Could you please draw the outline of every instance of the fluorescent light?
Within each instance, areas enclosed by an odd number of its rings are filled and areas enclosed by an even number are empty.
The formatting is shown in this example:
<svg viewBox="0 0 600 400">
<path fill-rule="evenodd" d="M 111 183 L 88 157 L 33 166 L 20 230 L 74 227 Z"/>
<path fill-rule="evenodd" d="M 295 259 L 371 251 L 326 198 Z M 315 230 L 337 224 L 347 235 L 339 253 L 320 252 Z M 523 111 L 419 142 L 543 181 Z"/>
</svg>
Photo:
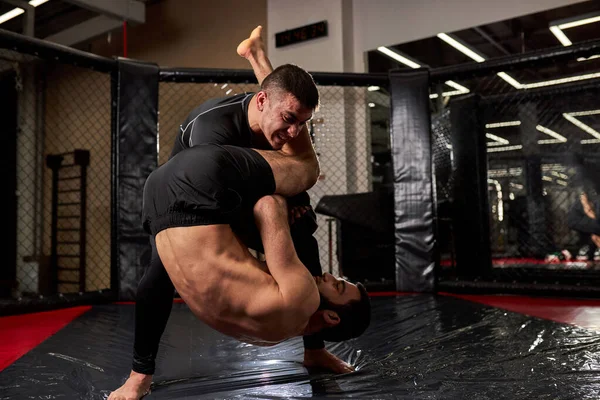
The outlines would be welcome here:
<svg viewBox="0 0 600 400">
<path fill-rule="evenodd" d="M 228 95 L 234 90 L 232 89 L 228 89 L 225 94 Z"/>
<path fill-rule="evenodd" d="M 386 47 L 382 46 L 377 48 L 377 50 L 395 60 L 403 64 L 412 68 L 416 69 L 421 67 L 421 65 L 411 60 L 406 57 L 401 55 L 396 52 L 389 49 Z"/>
<path fill-rule="evenodd" d="M 542 176 L 542 180 L 545 181 L 552 182 L 553 180 L 553 178 L 551 177 L 546 176 Z"/>
<path fill-rule="evenodd" d="M 557 26 L 561 29 L 566 29 L 583 25 L 596 22 L 600 22 L 600 15 L 595 15 L 597 16 L 594 16 L 566 23 Z"/>
<path fill-rule="evenodd" d="M 371 91 L 376 91 L 380 90 L 380 87 L 378 86 L 369 86 L 367 89 L 367 90 L 373 92 Z"/>
<path fill-rule="evenodd" d="M 453 81 L 450 80 L 445 82 L 446 84 L 447 85 L 458 90 L 453 91 L 443 92 L 442 95 L 444 97 L 449 97 L 457 95 L 469 93 L 470 91 L 469 89 Z M 440 96 L 436 93 L 432 94 L 430 94 L 430 99 L 435 99 L 439 97 Z"/>
<path fill-rule="evenodd" d="M 558 26 L 550 26 L 550 30 L 561 43 L 564 46 L 568 46 L 572 45 L 572 43 L 564 33 Z"/>
<path fill-rule="evenodd" d="M 581 116 L 585 116 L 596 115 L 600 114 L 600 110 L 591 110 L 587 111 L 583 111 L 566 113 L 565 114 L 575 117 Z"/>
<path fill-rule="evenodd" d="M 587 57 L 581 57 L 577 58 L 577 61 L 580 62 L 587 61 L 595 59 L 600 58 L 600 55 L 592 55 L 592 56 L 585 58 Z"/>
<path fill-rule="evenodd" d="M 580 121 L 576 118 L 570 113 L 563 113 L 563 117 L 587 133 L 595 137 L 596 139 L 600 139 L 600 133 L 595 130 L 586 124 Z"/>
<path fill-rule="evenodd" d="M 458 90 L 455 90 L 457 91 L 453 91 L 443 92 L 442 95 L 444 97 L 449 97 L 462 94 L 469 93 L 467 92 L 462 91 Z M 430 94 L 430 99 L 434 99 L 438 98 L 438 94 Z"/>
<path fill-rule="evenodd" d="M 451 80 L 449 80 L 445 82 L 446 84 L 447 85 L 464 93 L 469 93 L 470 91 L 469 89 Z"/>
<path fill-rule="evenodd" d="M 496 74 L 498 75 L 498 76 L 510 84 L 517 89 L 522 89 L 523 85 L 510 76 L 504 72 L 500 72 Z"/>
<path fill-rule="evenodd" d="M 537 130 L 546 134 L 554 138 L 560 142 L 566 142 L 567 138 L 548 128 L 544 127 L 540 125 L 537 125 L 536 128 Z M 549 142 L 545 141 L 545 143 L 556 143 L 554 142 Z M 539 140 L 538 143 L 540 142 Z"/>
<path fill-rule="evenodd" d="M 537 140 L 539 141 L 536 143 L 544 145 L 547 144 L 557 144 L 566 142 L 561 140 L 555 139 L 545 139 L 541 140 Z"/>
<path fill-rule="evenodd" d="M 563 173 L 558 172 L 556 171 L 552 171 L 551 173 L 552 175 L 565 180 L 569 179 L 569 176 Z"/>
<path fill-rule="evenodd" d="M 0 16 L 0 24 L 1 24 L 24 13 L 25 12 L 23 9 L 19 8 L 14 8 L 14 9 L 1 15 Z M 36 7 L 47 2 L 48 0 L 32 0 L 28 2 L 31 6 Z"/>
<path fill-rule="evenodd" d="M 3 23 L 24 13 L 24 10 L 20 8 L 14 8 L 14 9 L 0 16 L 0 24 Z"/>
<path fill-rule="evenodd" d="M 558 79 L 528 84 L 524 84 L 522 85 L 524 89 L 536 88 L 541 87 L 561 84 L 579 81 L 583 80 L 592 79 L 600 77 L 600 73 L 590 73 L 592 74 L 587 74 Z"/>
<path fill-rule="evenodd" d="M 496 143 L 503 144 L 509 144 L 509 141 L 503 138 L 496 135 L 494 135 L 490 133 L 486 133 L 486 137 L 495 141 L 495 143 L 488 143 L 488 145 L 496 145 Z"/>
<path fill-rule="evenodd" d="M 370 102 L 369 104 L 368 102 L 368 106 L 371 108 L 374 108 L 375 107 L 375 103 Z"/>
<path fill-rule="evenodd" d="M 496 147 L 488 148 L 487 151 L 488 153 L 493 152 L 500 152 L 513 151 L 522 149 L 523 146 L 521 145 L 516 145 L 512 146 L 500 147 Z"/>
<path fill-rule="evenodd" d="M 32 0 L 28 2 L 30 3 L 29 4 L 35 7 L 36 7 L 49 1 L 50 0 Z"/>
<path fill-rule="evenodd" d="M 557 179 L 556 182 L 558 184 L 562 186 L 566 186 L 569 184 L 565 181 Z"/>
<path fill-rule="evenodd" d="M 580 141 L 581 144 L 595 144 L 600 143 L 600 139 L 585 139 Z"/>
<path fill-rule="evenodd" d="M 449 44 L 461 52 L 477 62 L 481 62 L 485 61 L 485 58 L 475 52 L 457 40 L 444 33 L 438 33 L 437 37 Z"/>
<path fill-rule="evenodd" d="M 513 126 L 517 126 L 521 125 L 521 121 L 504 121 L 506 122 L 501 122 L 486 124 L 485 127 L 489 129 L 491 128 L 495 128 Z"/>
</svg>

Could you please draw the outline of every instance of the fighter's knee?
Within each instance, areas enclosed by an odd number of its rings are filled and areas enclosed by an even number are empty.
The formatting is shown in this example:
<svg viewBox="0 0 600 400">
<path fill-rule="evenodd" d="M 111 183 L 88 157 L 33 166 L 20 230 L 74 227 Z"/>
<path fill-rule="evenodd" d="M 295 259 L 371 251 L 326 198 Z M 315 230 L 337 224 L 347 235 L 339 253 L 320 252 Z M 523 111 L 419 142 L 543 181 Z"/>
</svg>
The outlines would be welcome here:
<svg viewBox="0 0 600 400">
<path fill-rule="evenodd" d="M 286 200 L 282 196 L 276 195 L 268 195 L 260 198 L 256 203 L 254 207 L 254 216 L 258 218 L 268 218 L 268 216 L 282 215 L 287 217 L 288 212 L 287 208 L 287 204 Z"/>
</svg>

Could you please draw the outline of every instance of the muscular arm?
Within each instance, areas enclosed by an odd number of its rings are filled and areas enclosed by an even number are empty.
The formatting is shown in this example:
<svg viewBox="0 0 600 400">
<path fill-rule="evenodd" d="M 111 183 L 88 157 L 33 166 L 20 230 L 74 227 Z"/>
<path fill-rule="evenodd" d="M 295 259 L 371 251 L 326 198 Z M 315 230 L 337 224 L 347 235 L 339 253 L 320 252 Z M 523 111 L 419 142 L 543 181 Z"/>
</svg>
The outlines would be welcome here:
<svg viewBox="0 0 600 400">
<path fill-rule="evenodd" d="M 290 323 L 294 329 L 306 323 L 311 315 L 317 310 L 319 303 L 318 289 L 312 276 L 298 258 L 294 248 L 287 220 L 288 216 L 286 201 L 281 196 L 267 196 L 260 199 L 255 206 L 254 211 L 255 219 L 263 242 L 265 259 L 270 272 L 279 287 L 283 305 L 293 319 Z"/>
</svg>

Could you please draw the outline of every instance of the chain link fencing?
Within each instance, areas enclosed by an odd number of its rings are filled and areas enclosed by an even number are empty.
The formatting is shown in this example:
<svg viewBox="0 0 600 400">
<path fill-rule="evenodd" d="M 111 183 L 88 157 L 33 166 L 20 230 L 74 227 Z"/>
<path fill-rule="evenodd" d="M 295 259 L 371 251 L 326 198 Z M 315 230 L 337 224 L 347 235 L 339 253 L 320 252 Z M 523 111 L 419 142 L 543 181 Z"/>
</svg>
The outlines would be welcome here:
<svg viewBox="0 0 600 400">
<path fill-rule="evenodd" d="M 0 49 L 0 79 L 4 108 L 2 119 L 5 129 L 2 140 L 5 155 L 2 159 L 5 196 L 8 201 L 5 218 L 11 231 L 3 242 L 3 253 L 7 256 L 0 281 L 0 300 L 2 306 L 21 305 L 33 302 L 50 302 L 70 296 L 78 296 L 110 288 L 111 170 L 111 78 L 109 74 L 61 63 L 55 60 L 31 56 L 7 49 Z"/>
<path fill-rule="evenodd" d="M 600 224 L 597 219 L 600 202 L 598 195 L 600 180 L 600 73 L 591 73 L 600 63 L 587 61 L 573 53 L 572 57 L 546 58 L 525 64 L 490 67 L 484 72 L 474 69 L 472 74 L 456 69 L 456 79 L 450 73 L 441 80 L 434 80 L 431 90 L 433 150 L 438 212 L 440 219 L 442 265 L 448 270 L 457 267 L 453 257 L 452 226 L 461 222 L 450 218 L 448 212 L 452 207 L 452 188 L 460 177 L 453 170 L 452 127 L 450 120 L 453 104 L 457 104 L 467 96 L 478 96 L 480 108 L 471 110 L 473 121 L 468 126 L 476 126 L 485 137 L 491 249 L 494 275 L 516 283 L 530 279 L 539 282 L 546 274 L 553 283 L 559 283 L 562 271 L 594 271 L 600 268 L 600 236 Z M 550 270 L 557 271 L 559 275 L 546 273 Z M 583 272 L 579 277 L 592 276 Z"/>
</svg>

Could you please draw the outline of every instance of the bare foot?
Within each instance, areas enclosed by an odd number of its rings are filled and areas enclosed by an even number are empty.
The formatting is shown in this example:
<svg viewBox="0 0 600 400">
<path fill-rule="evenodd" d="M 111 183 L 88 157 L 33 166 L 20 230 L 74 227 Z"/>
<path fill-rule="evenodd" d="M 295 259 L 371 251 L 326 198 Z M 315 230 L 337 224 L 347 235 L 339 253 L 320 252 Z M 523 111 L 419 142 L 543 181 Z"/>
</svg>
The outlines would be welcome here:
<svg viewBox="0 0 600 400">
<path fill-rule="evenodd" d="M 137 373 L 132 371 L 129 378 L 127 380 L 120 388 L 110 394 L 107 400 L 138 400 L 150 393 L 150 388 L 152 381 L 152 375 L 146 375 Z"/>
<path fill-rule="evenodd" d="M 247 59 L 250 59 L 250 57 L 254 57 L 260 52 L 264 53 L 264 43 L 261 36 L 263 27 L 259 25 L 251 32 L 250 37 L 244 40 L 238 45 L 237 49 L 237 53 L 241 56 Z"/>
</svg>

